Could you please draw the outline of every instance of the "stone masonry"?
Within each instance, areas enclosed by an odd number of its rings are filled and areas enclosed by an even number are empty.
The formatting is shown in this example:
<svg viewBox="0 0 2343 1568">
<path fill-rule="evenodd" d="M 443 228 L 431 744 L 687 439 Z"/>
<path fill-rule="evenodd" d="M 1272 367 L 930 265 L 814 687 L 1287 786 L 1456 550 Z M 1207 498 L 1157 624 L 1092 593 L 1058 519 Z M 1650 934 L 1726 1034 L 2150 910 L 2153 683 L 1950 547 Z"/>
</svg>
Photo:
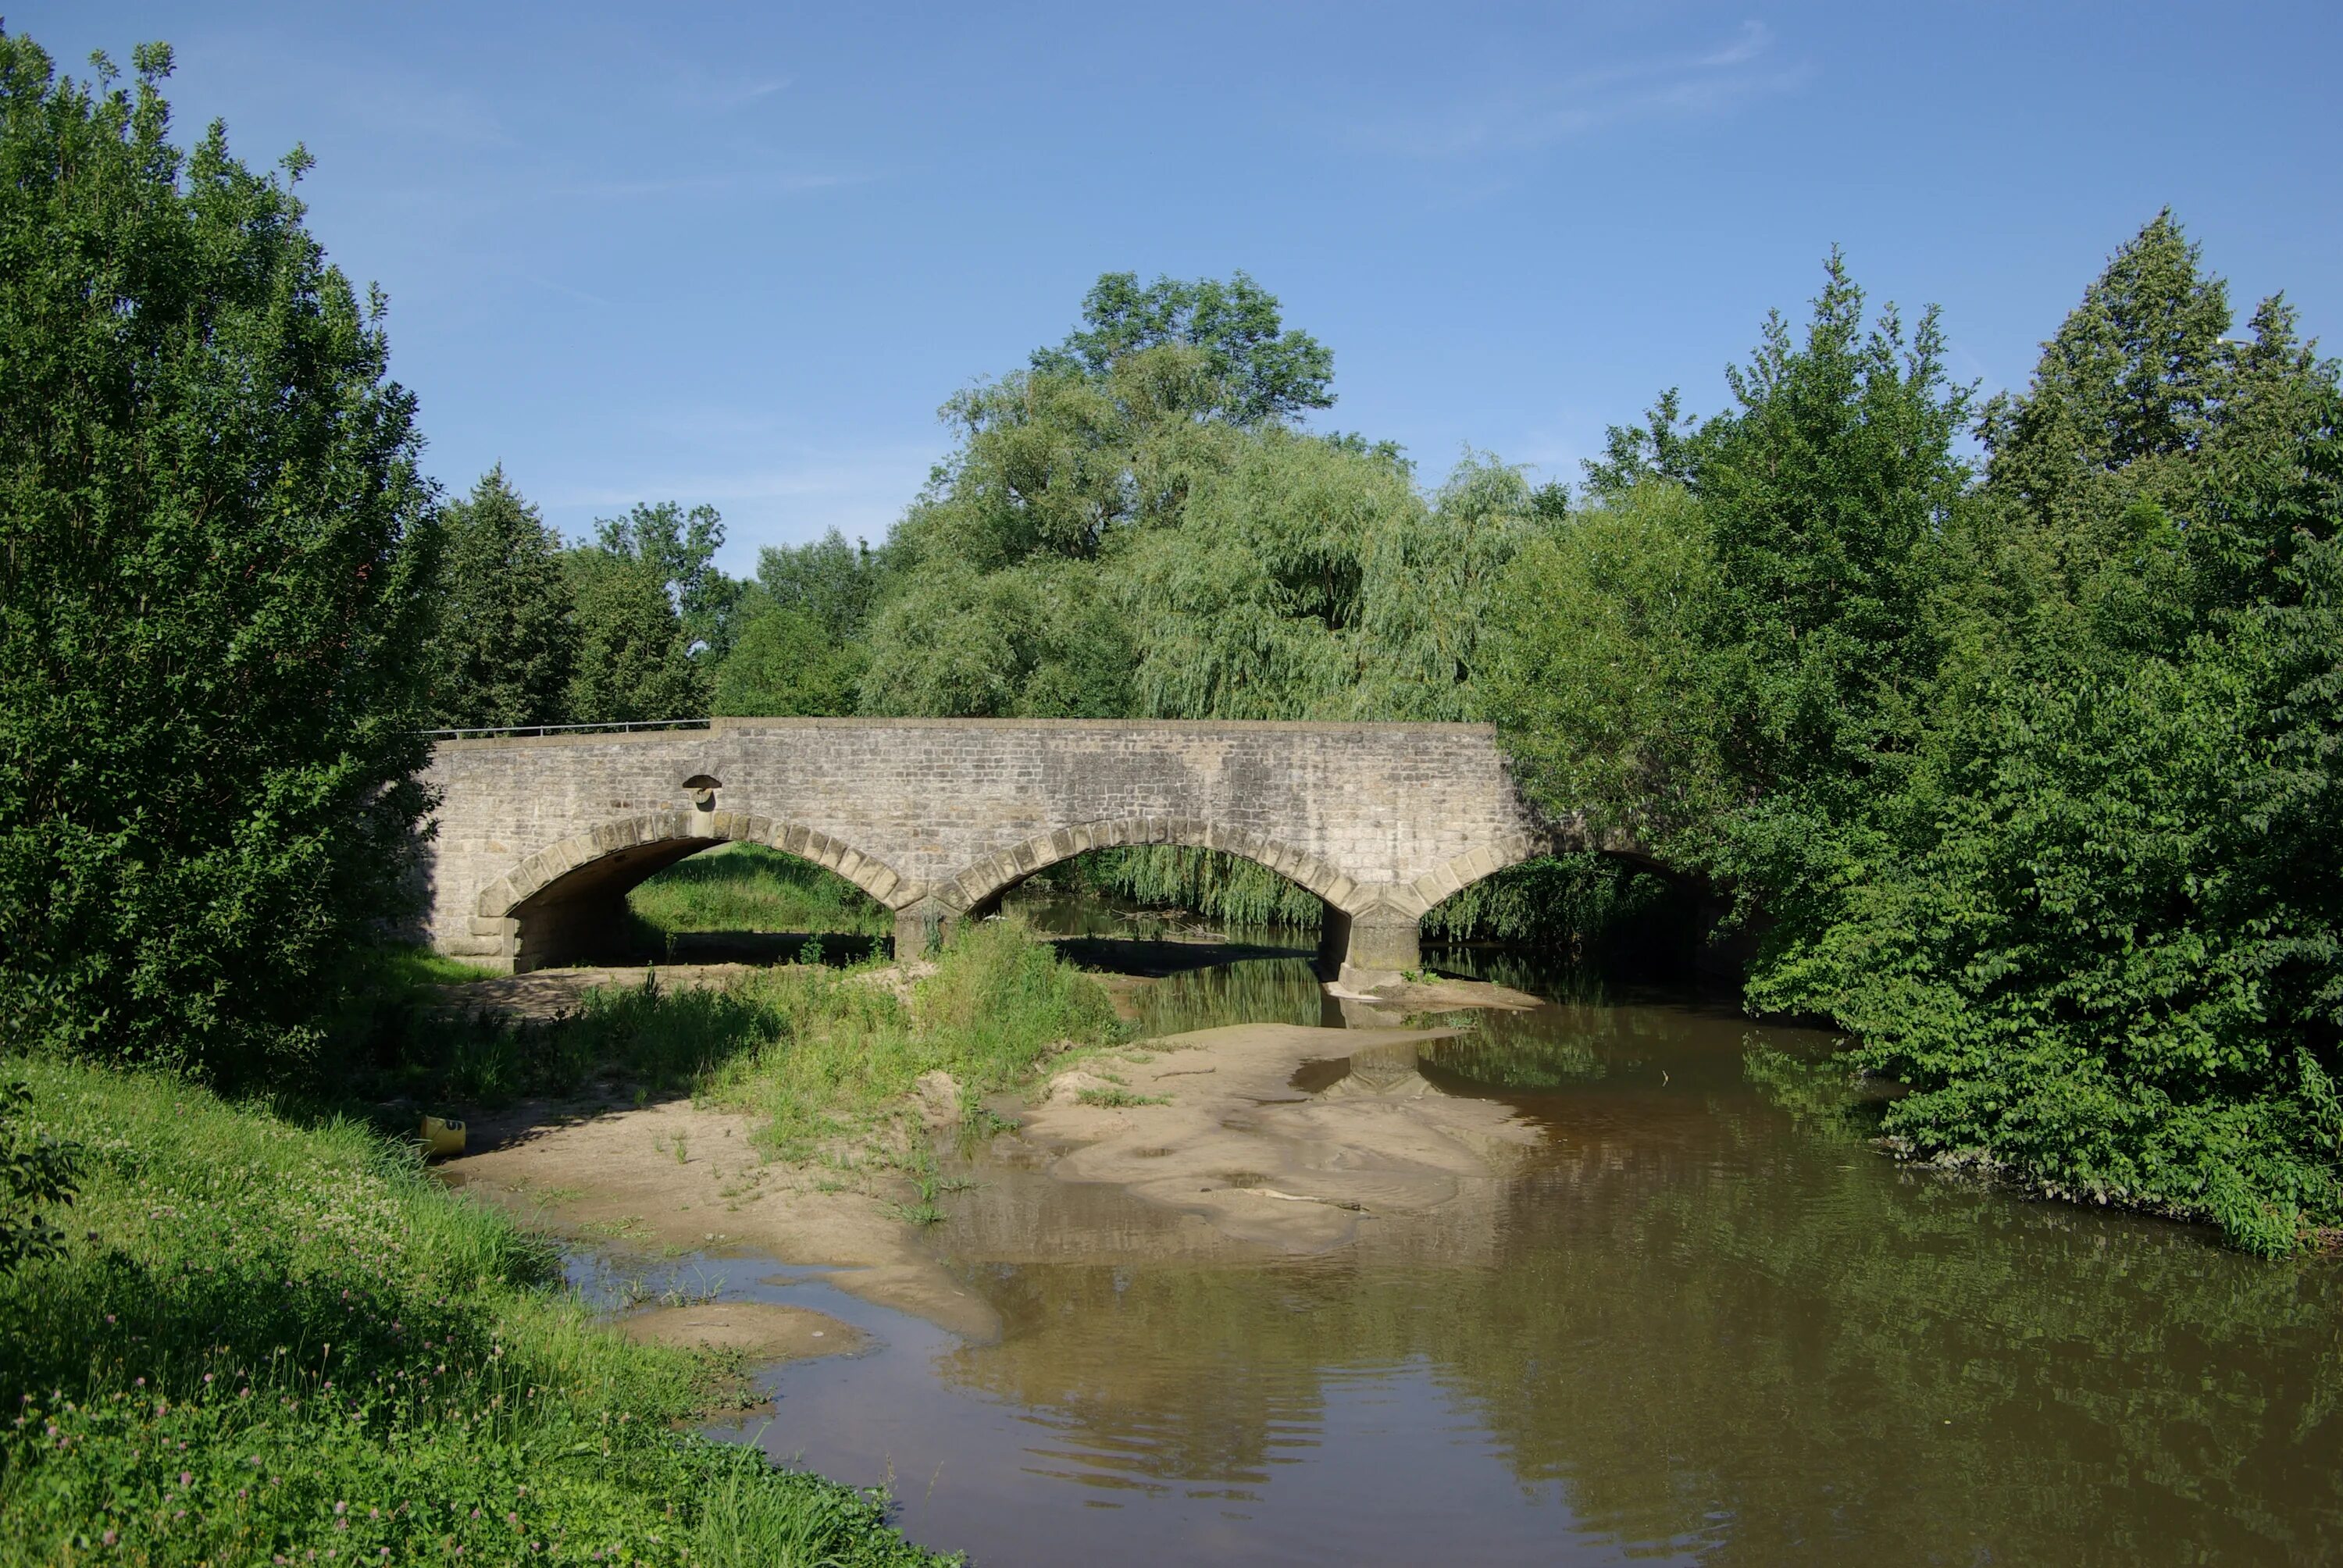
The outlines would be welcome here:
<svg viewBox="0 0 2343 1568">
<path fill-rule="evenodd" d="M 708 729 L 443 740 L 424 777 L 440 801 L 425 850 L 429 941 L 441 951 L 512 972 L 593 959 L 623 930 L 625 892 L 655 871 L 724 839 L 763 843 L 836 870 L 896 912 L 898 952 L 921 950 L 959 917 L 989 912 L 1005 891 L 1038 869 L 1089 849 L 1168 842 L 1225 850 L 1267 865 L 1325 900 L 1327 956 L 1353 984 L 1370 984 L 1418 964 L 1417 921 L 1434 903 L 1504 865 L 1581 840 L 1576 823 L 1540 822 L 1519 799 L 1491 727 L 1473 725 L 1061 720 L 718 719 Z"/>
</svg>

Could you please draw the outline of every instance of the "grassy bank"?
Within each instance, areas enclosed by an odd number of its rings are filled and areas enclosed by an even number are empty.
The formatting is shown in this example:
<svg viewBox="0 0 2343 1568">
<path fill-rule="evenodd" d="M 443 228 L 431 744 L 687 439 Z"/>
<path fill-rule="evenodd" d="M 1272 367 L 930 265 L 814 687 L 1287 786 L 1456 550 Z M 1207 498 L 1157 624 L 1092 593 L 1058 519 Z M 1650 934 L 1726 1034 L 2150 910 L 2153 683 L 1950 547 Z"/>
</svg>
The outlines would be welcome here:
<svg viewBox="0 0 2343 1568">
<path fill-rule="evenodd" d="M 640 927 L 652 937 L 712 931 L 887 934 L 892 930 L 892 914 L 852 883 L 812 863 L 757 844 L 742 842 L 694 856 L 647 879 L 628 894 L 628 909 Z"/>
<path fill-rule="evenodd" d="M 769 1152 L 799 1161 L 841 1141 L 862 1142 L 895 1129 L 918 1078 L 938 1069 L 952 1075 L 971 1111 L 979 1096 L 1020 1082 L 1059 1046 L 1111 1043 L 1121 1032 L 1105 990 L 1013 918 L 964 924 L 920 979 L 876 960 L 844 970 L 803 963 L 755 971 L 721 989 L 686 990 L 660 984 L 655 970 L 639 984 L 588 990 L 577 1012 L 553 1024 L 521 1026 L 471 1016 L 432 1016 L 387 991 L 377 996 L 377 1010 L 405 1017 L 374 1086 L 433 1109 L 496 1103 L 523 1095 L 569 1095 L 594 1089 L 658 1095 L 685 1091 L 763 1116 Z"/>
<path fill-rule="evenodd" d="M 1019 1082 L 1061 1042 L 1100 1043 L 1115 1035 L 1114 1013 L 1104 990 L 1012 919 L 965 925 L 937 957 L 932 974 L 896 984 L 875 965 L 844 970 L 804 964 L 764 970 L 724 990 L 671 990 L 650 985 L 589 991 L 580 1014 L 560 1027 L 554 1049 L 561 1073 L 575 1081 L 597 1073 L 679 1088 L 763 1117 L 767 1149 L 777 1157 L 800 1161 L 840 1141 L 860 1142 L 892 1132 L 920 1075 L 938 1070 L 952 1075 L 970 1111 L 980 1095 Z"/>
<path fill-rule="evenodd" d="M 618 1340 L 558 1289 L 557 1260 L 540 1241 L 435 1183 L 398 1148 L 347 1121 L 307 1125 L 257 1106 L 230 1104 L 172 1078 L 35 1062 L 13 1067 L 32 1082 L 36 1131 L 79 1144 L 83 1167 L 65 1253 L 0 1279 L 0 1563 L 126 1561 L 159 1563 L 511 1562 L 914 1564 L 939 1561 L 901 1541 L 872 1500 L 815 1476 L 773 1471 L 755 1450 L 715 1444 L 677 1429 L 727 1390 L 727 1368 L 706 1358 Z"/>
</svg>

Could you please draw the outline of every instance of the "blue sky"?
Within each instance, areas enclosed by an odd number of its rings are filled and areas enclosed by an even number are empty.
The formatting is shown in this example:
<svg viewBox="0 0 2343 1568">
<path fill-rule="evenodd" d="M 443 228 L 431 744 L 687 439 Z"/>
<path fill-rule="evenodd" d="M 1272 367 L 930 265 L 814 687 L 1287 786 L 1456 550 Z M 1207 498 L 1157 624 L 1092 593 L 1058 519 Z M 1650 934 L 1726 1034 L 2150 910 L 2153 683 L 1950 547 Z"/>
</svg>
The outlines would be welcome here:
<svg viewBox="0 0 2343 1568">
<path fill-rule="evenodd" d="M 389 292 L 396 374 L 420 395 L 430 471 L 458 489 L 495 461 L 568 533 L 639 498 L 715 503 L 731 529 L 725 564 L 746 571 L 760 544 L 884 531 L 949 443 L 934 410 L 954 390 L 1061 337 L 1100 271 L 1253 276 L 1335 352 L 1337 407 L 1317 423 L 1401 441 L 1434 481 L 1468 444 L 1559 477 L 1670 384 L 1707 412 L 1771 306 L 1799 311 L 1834 241 L 1876 299 L 1944 307 L 1958 376 L 2011 387 L 2109 251 L 2168 202 L 2231 282 L 2237 305 L 2283 286 L 2312 330 L 2343 348 L 2341 7 L 2251 4 L 1371 5 L 1118 7 L 175 5 L 43 0 L 5 13 L 77 74 L 89 50 L 167 39 L 183 138 L 216 115 L 246 160 L 267 164 L 298 140 L 318 159 L 304 185 L 314 229 L 351 276 Z"/>
</svg>

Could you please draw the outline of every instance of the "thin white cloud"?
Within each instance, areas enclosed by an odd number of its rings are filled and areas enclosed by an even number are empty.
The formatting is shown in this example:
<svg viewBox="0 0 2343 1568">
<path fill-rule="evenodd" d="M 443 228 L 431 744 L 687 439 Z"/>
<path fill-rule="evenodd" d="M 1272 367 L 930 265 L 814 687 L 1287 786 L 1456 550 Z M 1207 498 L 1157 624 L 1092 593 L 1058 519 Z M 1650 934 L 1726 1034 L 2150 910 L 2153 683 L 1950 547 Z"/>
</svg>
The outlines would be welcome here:
<svg viewBox="0 0 2343 1568">
<path fill-rule="evenodd" d="M 512 275 L 522 282 L 538 288 L 605 309 L 618 309 L 613 302 L 603 297 L 528 272 L 517 272 Z"/>
<path fill-rule="evenodd" d="M 1354 125 L 1350 136 L 1363 145 L 1427 161 L 1532 151 L 1621 124 L 1714 117 L 1757 99 L 1796 90 L 1810 75 L 1804 64 L 1780 60 L 1771 31 L 1751 20 L 1728 40 L 1707 49 L 1591 67 L 1527 87 L 1498 88 L 1423 112 Z"/>
<path fill-rule="evenodd" d="M 785 76 L 759 83 L 739 91 L 720 101 L 733 106 L 748 104 L 786 90 L 794 85 L 794 79 Z"/>
<path fill-rule="evenodd" d="M 1762 23 L 1753 20 L 1745 23 L 1733 42 L 1697 59 L 1696 65 L 1706 67 L 1725 67 L 1749 63 L 1766 52 L 1771 43 L 1770 32 Z"/>
<path fill-rule="evenodd" d="M 860 185 L 873 177 L 866 174 L 838 171 L 783 171 L 745 169 L 701 171 L 694 174 L 580 182 L 558 187 L 559 194 L 599 199 L 628 199 L 747 194 L 793 195 Z"/>
</svg>

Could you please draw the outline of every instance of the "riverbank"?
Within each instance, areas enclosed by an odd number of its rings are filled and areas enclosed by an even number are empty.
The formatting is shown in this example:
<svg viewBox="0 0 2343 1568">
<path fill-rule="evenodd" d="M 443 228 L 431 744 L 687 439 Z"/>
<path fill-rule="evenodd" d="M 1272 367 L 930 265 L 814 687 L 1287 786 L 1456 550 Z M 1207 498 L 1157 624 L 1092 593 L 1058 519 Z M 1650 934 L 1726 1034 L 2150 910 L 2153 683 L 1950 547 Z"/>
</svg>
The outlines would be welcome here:
<svg viewBox="0 0 2343 1568">
<path fill-rule="evenodd" d="M 1248 999 L 1311 1020 L 1165 1030 L 1164 979 L 1081 973 L 1013 919 L 965 928 L 935 962 L 836 970 L 693 969 L 618 981 L 617 970 L 450 988 L 484 1004 L 539 1010 L 573 1030 L 629 1009 L 645 1031 L 674 1033 L 696 1020 L 761 1016 L 769 1039 L 739 1047 L 708 1043 L 739 1032 L 703 1034 L 708 1063 L 676 1091 L 647 1099 L 613 1081 L 579 1095 L 538 1097 L 473 1117 L 468 1152 L 441 1169 L 475 1196 L 588 1246 L 614 1245 L 651 1256 L 736 1251 L 834 1270 L 835 1287 L 986 1343 L 1001 1331 L 995 1313 L 940 1262 L 928 1228 L 950 1222 L 964 1178 L 939 1168 L 976 1147 L 1072 1182 L 1113 1183 L 1194 1218 L 1228 1242 L 1293 1252 L 1322 1251 L 1352 1240 L 1361 1221 L 1427 1214 L 1469 1186 L 1501 1180 L 1529 1135 L 1495 1105 L 1406 1091 L 1399 1080 L 1415 1048 L 1456 1030 L 1401 1027 L 1482 1010 L 1523 1010 L 1538 999 L 1498 985 L 1424 977 L 1385 996 L 1332 996 L 1300 964 L 1294 997 Z M 1341 1060 L 1333 1093 L 1293 1091 L 1295 1074 Z"/>
<path fill-rule="evenodd" d="M 947 1562 L 909 1543 L 887 1523 L 882 1501 L 690 1432 L 690 1423 L 745 1402 L 745 1355 L 619 1335 L 564 1291 L 553 1248 L 511 1218 L 448 1191 L 398 1148 L 354 1122 L 226 1101 L 166 1075 L 36 1062 L 11 1067 L 33 1087 L 31 1135 L 66 1140 L 80 1151 L 79 1198 L 61 1217 L 69 1238 L 64 1255 L 0 1278 L 0 1388 L 12 1419 L 0 1432 L 0 1563 L 56 1563 L 94 1556 L 157 1563 L 410 1561 L 916 1564 Z"/>
</svg>

